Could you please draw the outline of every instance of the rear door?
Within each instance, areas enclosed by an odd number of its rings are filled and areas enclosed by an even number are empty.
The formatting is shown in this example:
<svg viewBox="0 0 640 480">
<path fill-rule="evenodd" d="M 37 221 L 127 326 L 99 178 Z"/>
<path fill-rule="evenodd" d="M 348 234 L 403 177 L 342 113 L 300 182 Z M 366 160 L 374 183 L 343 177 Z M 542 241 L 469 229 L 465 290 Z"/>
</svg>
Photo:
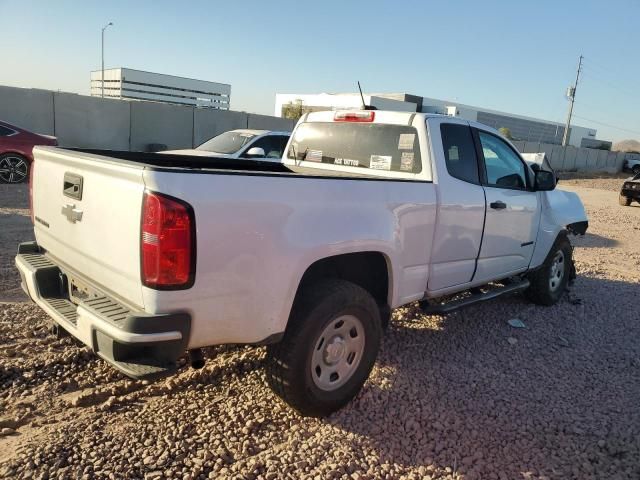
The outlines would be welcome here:
<svg viewBox="0 0 640 480">
<path fill-rule="evenodd" d="M 67 150 L 35 147 L 33 200 L 35 233 L 37 242 L 59 263 L 78 273 L 92 284 L 134 306 L 142 306 L 142 290 L 140 276 L 140 220 L 144 186 L 142 176 L 143 166 L 106 157 Z"/>
<path fill-rule="evenodd" d="M 483 239 L 474 280 L 484 280 L 488 281 L 526 270 L 529 264 L 534 249 L 540 213 L 539 195 L 531 189 L 532 183 L 528 168 L 517 152 L 505 141 L 492 133 L 479 129 L 473 129 L 481 163 L 480 173 L 486 196 L 486 216 Z"/>
</svg>

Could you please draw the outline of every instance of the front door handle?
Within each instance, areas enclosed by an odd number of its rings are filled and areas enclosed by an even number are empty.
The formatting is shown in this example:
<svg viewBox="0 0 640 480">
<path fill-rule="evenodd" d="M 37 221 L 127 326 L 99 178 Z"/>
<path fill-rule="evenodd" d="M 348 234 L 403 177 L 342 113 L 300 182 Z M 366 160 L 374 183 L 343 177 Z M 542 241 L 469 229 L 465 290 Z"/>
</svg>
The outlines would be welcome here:
<svg viewBox="0 0 640 480">
<path fill-rule="evenodd" d="M 505 209 L 507 206 L 507 204 L 501 201 L 496 201 L 489 204 L 492 209 L 498 209 L 496 210 Z"/>
</svg>

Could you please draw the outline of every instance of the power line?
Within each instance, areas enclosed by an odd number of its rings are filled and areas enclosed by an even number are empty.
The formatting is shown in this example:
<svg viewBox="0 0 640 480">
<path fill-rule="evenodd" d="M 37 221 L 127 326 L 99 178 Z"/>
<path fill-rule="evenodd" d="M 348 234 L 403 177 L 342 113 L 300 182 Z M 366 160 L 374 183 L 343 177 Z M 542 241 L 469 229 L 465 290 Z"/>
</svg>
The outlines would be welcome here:
<svg viewBox="0 0 640 480">
<path fill-rule="evenodd" d="M 640 135 L 640 131 L 636 131 L 634 130 L 628 129 L 603 122 L 598 121 L 588 118 L 577 115 L 574 114 L 573 116 L 580 119 L 590 121 L 590 122 L 605 126 L 619 130 Z"/>
<path fill-rule="evenodd" d="M 624 87 L 617 85 L 594 74 L 588 70 L 583 74 L 583 78 L 594 80 L 603 84 L 625 95 L 636 95 L 636 93 L 629 90 Z"/>
</svg>

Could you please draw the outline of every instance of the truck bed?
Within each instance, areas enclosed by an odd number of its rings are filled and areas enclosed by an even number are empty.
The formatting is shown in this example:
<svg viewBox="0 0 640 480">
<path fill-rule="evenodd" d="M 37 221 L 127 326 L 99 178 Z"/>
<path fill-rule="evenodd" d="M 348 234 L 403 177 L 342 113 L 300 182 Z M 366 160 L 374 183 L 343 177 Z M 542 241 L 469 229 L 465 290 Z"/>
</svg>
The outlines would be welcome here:
<svg viewBox="0 0 640 480">
<path fill-rule="evenodd" d="M 413 179 L 382 177 L 368 173 L 368 169 L 364 169 L 361 174 L 357 173 L 289 165 L 278 162 L 247 159 L 237 159 L 218 156 L 200 156 L 127 151 L 92 149 L 68 148 L 67 150 L 88 154 L 100 156 L 102 160 L 117 159 L 120 163 L 124 162 L 146 167 L 158 171 L 190 171 L 196 173 L 254 174 L 261 175 L 319 177 L 334 179 L 360 179 L 386 181 L 417 181 Z"/>
</svg>

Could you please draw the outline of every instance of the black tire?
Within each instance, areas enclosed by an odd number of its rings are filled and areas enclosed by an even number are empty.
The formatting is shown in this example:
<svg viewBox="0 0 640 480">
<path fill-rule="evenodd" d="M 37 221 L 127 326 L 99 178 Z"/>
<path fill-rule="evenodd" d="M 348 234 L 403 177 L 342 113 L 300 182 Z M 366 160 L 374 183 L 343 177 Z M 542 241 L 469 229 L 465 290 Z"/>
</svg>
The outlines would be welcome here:
<svg viewBox="0 0 640 480">
<path fill-rule="evenodd" d="M 541 267 L 528 275 L 530 285 L 524 293 L 529 300 L 539 305 L 550 306 L 558 302 L 564 293 L 571 277 L 573 261 L 572 256 L 572 247 L 566 235 L 561 235 L 556 240 L 550 250 L 546 259 Z M 560 254 L 562 257 L 562 278 L 556 278 L 555 287 L 552 287 L 552 274 L 554 263 Z M 561 267 L 557 263 L 555 272 Z"/>
<path fill-rule="evenodd" d="M 632 199 L 623 195 L 624 194 L 619 194 L 619 204 L 623 206 L 629 206 L 631 205 Z"/>
<path fill-rule="evenodd" d="M 635 165 L 632 169 L 633 174 L 636 175 L 640 174 L 640 165 Z"/>
<path fill-rule="evenodd" d="M 29 161 L 21 155 L 13 153 L 8 153 L 0 156 L 0 183 L 13 184 L 27 182 L 29 178 L 29 167 L 30 169 Z"/>
<path fill-rule="evenodd" d="M 316 282 L 305 287 L 296 298 L 284 337 L 281 342 L 267 347 L 267 361 L 266 374 L 268 383 L 275 393 L 291 406 L 303 415 L 316 417 L 328 415 L 344 406 L 357 394 L 368 377 L 377 357 L 382 330 L 379 308 L 372 296 L 364 289 L 350 282 L 336 279 L 329 279 Z M 344 384 L 332 390 L 319 389 L 312 368 L 312 360 L 316 351 L 320 352 L 324 336 L 329 328 L 336 328 L 330 325 L 342 316 L 354 317 L 359 321 L 364 333 L 364 346 L 356 365 L 348 367 L 352 369 Z M 340 349 L 341 355 L 348 361 L 344 354 L 345 349 Z M 321 356 L 327 349 L 323 348 Z"/>
</svg>

